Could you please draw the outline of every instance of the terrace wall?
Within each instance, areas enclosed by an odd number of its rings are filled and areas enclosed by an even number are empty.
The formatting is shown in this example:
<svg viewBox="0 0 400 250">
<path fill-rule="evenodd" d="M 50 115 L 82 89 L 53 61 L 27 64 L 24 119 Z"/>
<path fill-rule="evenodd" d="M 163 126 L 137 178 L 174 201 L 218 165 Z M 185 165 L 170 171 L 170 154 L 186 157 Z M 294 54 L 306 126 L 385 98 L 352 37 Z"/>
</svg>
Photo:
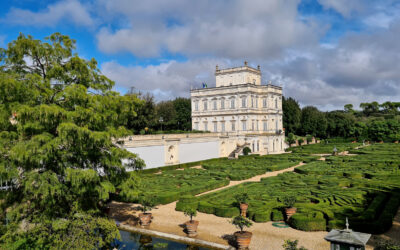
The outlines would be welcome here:
<svg viewBox="0 0 400 250">
<path fill-rule="evenodd" d="M 238 145 L 242 145 L 247 142 L 253 153 L 262 155 L 266 154 L 283 152 L 286 147 L 284 146 L 284 135 L 254 134 L 238 134 L 234 135 L 225 133 L 207 133 L 203 134 L 187 134 L 147 135 L 133 136 L 119 139 L 123 144 L 124 148 L 131 152 L 136 154 L 145 161 L 147 169 L 177 164 L 197 161 L 228 156 Z"/>
</svg>

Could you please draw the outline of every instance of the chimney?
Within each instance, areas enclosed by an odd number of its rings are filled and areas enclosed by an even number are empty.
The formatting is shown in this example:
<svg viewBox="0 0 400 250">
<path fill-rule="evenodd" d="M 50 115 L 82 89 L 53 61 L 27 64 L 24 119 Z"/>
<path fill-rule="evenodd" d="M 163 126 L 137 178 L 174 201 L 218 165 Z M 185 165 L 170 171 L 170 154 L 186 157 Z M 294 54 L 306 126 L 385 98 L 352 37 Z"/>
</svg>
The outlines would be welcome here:
<svg viewBox="0 0 400 250">
<path fill-rule="evenodd" d="M 244 65 L 247 66 L 248 64 L 248 62 L 246 61 L 244 61 Z"/>
</svg>

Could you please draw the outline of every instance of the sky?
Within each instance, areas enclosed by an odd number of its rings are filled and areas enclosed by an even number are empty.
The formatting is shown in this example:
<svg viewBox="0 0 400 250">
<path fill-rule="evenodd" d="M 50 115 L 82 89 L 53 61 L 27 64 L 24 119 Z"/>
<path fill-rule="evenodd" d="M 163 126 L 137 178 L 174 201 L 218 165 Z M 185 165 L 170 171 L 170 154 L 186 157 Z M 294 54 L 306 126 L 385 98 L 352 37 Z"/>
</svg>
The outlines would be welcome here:
<svg viewBox="0 0 400 250">
<path fill-rule="evenodd" d="M 116 82 L 115 90 L 125 94 L 132 86 L 137 91 L 153 93 L 157 100 L 166 100 L 178 97 L 190 97 L 190 88 L 200 88 L 203 81 L 210 87 L 215 86 L 215 65 L 220 68 L 242 66 L 244 61 L 248 61 L 250 66 L 261 67 L 263 83 L 270 81 L 274 84 L 283 87 L 285 97 L 293 97 L 303 106 L 312 105 L 324 110 L 342 109 L 344 105 L 350 103 L 357 107 L 362 102 L 400 101 L 400 0 L 200 0 L 91 0 L 87 1 L 71 0 L 52 1 L 22 0 L 1 0 L 0 5 L 0 47 L 5 47 L 21 33 L 32 35 L 35 39 L 42 39 L 57 31 L 76 40 L 76 51 L 81 57 L 96 59 L 103 74 Z"/>
</svg>

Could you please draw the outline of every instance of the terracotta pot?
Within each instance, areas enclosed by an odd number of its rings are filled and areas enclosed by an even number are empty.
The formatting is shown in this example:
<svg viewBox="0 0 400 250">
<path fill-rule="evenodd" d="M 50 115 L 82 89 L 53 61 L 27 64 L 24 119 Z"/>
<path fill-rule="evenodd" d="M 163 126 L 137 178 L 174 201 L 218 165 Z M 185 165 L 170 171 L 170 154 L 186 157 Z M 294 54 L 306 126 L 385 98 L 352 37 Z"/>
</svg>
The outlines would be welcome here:
<svg viewBox="0 0 400 250">
<path fill-rule="evenodd" d="M 297 208 L 295 207 L 291 207 L 289 208 L 285 208 L 285 211 L 287 219 L 288 219 L 294 214 L 297 212 Z"/>
<path fill-rule="evenodd" d="M 244 217 L 246 217 L 247 211 L 249 205 L 245 203 L 240 203 L 241 216 L 242 215 Z"/>
<path fill-rule="evenodd" d="M 151 221 L 152 215 L 151 213 L 140 213 L 139 215 L 140 223 L 142 226 L 146 226 L 150 225 Z"/>
<path fill-rule="evenodd" d="M 189 237 L 193 237 L 197 236 L 197 228 L 199 224 L 199 221 L 193 220 L 194 221 L 189 221 L 185 222 L 185 225 L 186 231 Z"/>
<path fill-rule="evenodd" d="M 239 232 L 235 232 L 234 235 L 236 238 L 237 245 L 238 249 L 248 249 L 251 242 L 252 233 L 251 232 L 243 231 L 244 232 L 237 231 Z"/>
</svg>

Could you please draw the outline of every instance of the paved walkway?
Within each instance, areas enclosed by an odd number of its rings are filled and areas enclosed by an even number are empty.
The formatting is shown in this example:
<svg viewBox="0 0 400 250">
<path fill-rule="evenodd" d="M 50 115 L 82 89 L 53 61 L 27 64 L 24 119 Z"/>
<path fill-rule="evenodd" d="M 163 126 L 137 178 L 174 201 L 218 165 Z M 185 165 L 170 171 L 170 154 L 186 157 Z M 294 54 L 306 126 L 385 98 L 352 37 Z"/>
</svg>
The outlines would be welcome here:
<svg viewBox="0 0 400 250">
<path fill-rule="evenodd" d="M 274 249 L 283 249 L 282 245 L 286 239 L 299 240 L 299 246 L 303 246 L 310 250 L 315 249 L 329 249 L 329 245 L 323 238 L 328 233 L 324 231 L 316 232 L 306 232 L 297 230 L 290 228 L 277 228 L 272 226 L 272 222 L 264 223 L 253 223 L 253 226 L 249 229 L 253 234 L 250 249 L 261 249 L 265 250 Z M 229 240 L 233 238 L 232 234 L 238 230 L 228 221 L 231 219 L 214 216 L 216 215 L 201 213 L 199 211 L 195 219 L 200 222 L 198 230 L 198 239 L 227 245 Z M 176 202 L 168 204 L 157 206 L 152 212 L 154 218 L 151 225 L 148 229 L 163 232 L 184 236 L 182 224 L 189 219 L 181 212 L 175 211 Z M 122 223 L 133 224 L 137 221 L 137 216 L 140 212 L 138 210 L 139 205 L 129 203 L 113 202 L 110 204 L 111 210 L 110 216 Z M 255 182 L 259 181 L 263 178 L 274 176 L 284 172 L 293 171 L 295 168 L 305 164 L 301 163 L 293 167 L 278 171 L 270 172 L 241 181 L 231 181 L 228 186 L 200 194 L 201 195 L 237 185 L 246 182 Z"/>
</svg>

